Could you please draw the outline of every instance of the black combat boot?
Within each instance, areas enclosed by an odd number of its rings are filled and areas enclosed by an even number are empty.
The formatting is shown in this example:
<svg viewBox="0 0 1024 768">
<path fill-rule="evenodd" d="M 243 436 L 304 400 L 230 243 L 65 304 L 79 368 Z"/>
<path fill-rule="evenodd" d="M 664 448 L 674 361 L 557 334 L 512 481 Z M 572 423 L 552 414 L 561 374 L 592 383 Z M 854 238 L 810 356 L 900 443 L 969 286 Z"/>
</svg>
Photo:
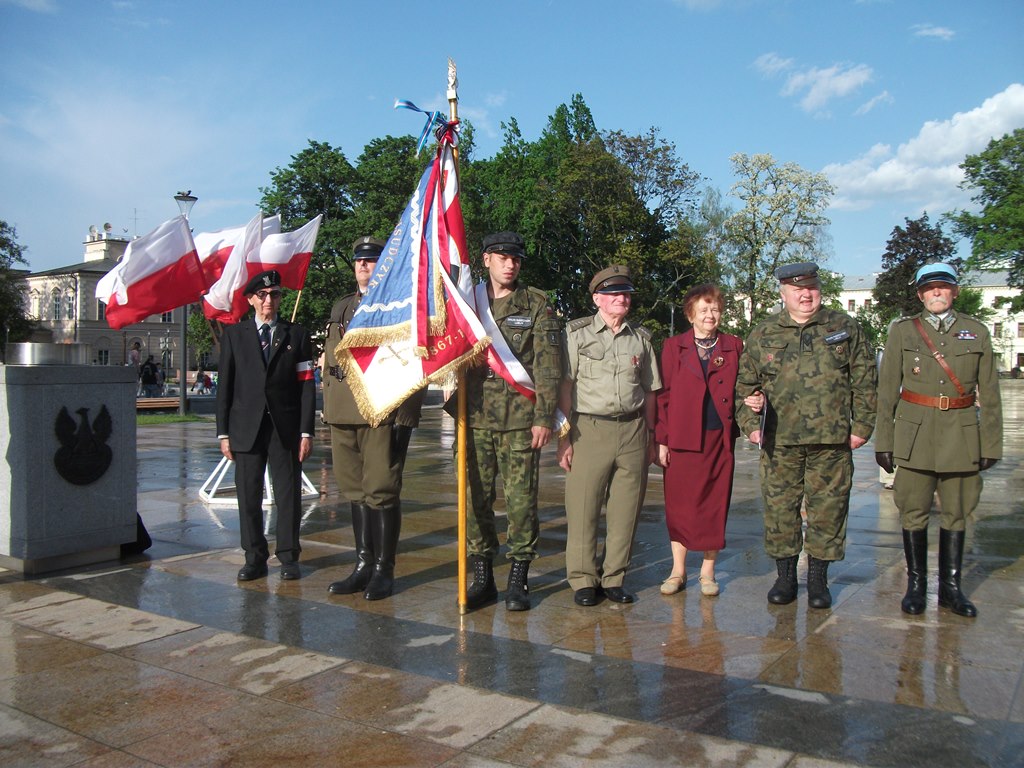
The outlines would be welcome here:
<svg viewBox="0 0 1024 768">
<path fill-rule="evenodd" d="M 911 530 L 903 529 L 903 543 L 907 567 L 908 580 L 906 593 L 901 602 L 901 610 L 906 614 L 917 615 L 924 612 L 926 605 L 927 571 L 927 528 L 917 530 Z"/>
<path fill-rule="evenodd" d="M 525 611 L 531 608 L 528 585 L 527 581 L 530 564 L 530 560 L 513 560 L 511 565 L 505 602 L 508 611 Z"/>
<path fill-rule="evenodd" d="M 768 601 L 773 604 L 780 605 L 785 605 L 793 602 L 797 596 L 797 570 L 798 554 L 793 556 L 776 560 L 778 578 L 768 594 Z"/>
<path fill-rule="evenodd" d="M 346 579 L 331 583 L 328 588 L 329 592 L 335 594 L 353 594 L 364 591 L 372 575 L 375 557 L 372 535 L 367 520 L 367 506 L 361 503 L 351 502 L 351 509 L 352 524 L 357 554 L 355 569 Z"/>
<path fill-rule="evenodd" d="M 480 555 L 470 555 L 470 561 L 474 580 L 467 590 L 466 603 L 466 608 L 472 610 L 481 607 L 497 600 L 498 595 L 493 576 L 492 560 Z"/>
<path fill-rule="evenodd" d="M 826 609 L 832 606 L 832 597 L 828 588 L 827 575 L 829 561 L 821 560 L 808 555 L 808 573 L 807 580 L 808 602 L 809 607 L 817 609 Z"/>
<path fill-rule="evenodd" d="M 973 618 L 977 616 L 977 610 L 973 603 L 961 592 L 962 559 L 965 537 L 964 531 L 953 531 L 940 528 L 939 551 L 939 584 L 938 601 L 940 606 L 949 608 L 958 615 Z"/>
<path fill-rule="evenodd" d="M 367 600 L 380 600 L 391 596 L 393 591 L 394 571 L 401 525 L 401 510 L 399 502 L 379 509 L 368 508 L 368 524 L 372 532 L 376 558 L 372 574 L 363 596 Z"/>
</svg>

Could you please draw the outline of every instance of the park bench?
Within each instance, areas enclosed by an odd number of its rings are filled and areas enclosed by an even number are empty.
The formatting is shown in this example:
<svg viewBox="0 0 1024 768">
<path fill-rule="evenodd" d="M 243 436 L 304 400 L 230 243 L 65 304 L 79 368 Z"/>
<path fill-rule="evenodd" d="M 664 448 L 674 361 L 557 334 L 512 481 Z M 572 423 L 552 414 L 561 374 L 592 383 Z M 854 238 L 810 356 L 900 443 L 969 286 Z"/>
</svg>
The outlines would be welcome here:
<svg viewBox="0 0 1024 768">
<path fill-rule="evenodd" d="M 138 411 L 149 410 L 176 410 L 179 406 L 179 397 L 175 396 L 173 397 L 141 397 L 136 399 L 136 406 Z"/>
</svg>

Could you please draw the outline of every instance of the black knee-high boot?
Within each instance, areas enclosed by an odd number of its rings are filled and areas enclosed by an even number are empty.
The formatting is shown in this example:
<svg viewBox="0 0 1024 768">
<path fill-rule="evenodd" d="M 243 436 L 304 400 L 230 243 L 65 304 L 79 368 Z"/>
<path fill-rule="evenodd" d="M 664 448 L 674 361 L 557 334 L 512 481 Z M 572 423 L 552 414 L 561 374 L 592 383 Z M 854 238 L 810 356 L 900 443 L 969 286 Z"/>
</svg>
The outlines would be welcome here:
<svg viewBox="0 0 1024 768">
<path fill-rule="evenodd" d="M 925 610 L 926 602 L 927 572 L 927 528 L 919 530 L 911 530 L 903 529 L 903 543 L 907 567 L 908 583 L 906 593 L 901 603 L 901 610 L 907 614 L 916 615 L 920 614 Z"/>
<path fill-rule="evenodd" d="M 950 609 L 956 614 L 971 618 L 978 616 L 975 605 L 961 592 L 962 559 L 965 537 L 964 531 L 953 531 L 940 528 L 939 565 L 939 605 Z"/>
<path fill-rule="evenodd" d="M 355 568 L 350 576 L 343 580 L 334 582 L 329 587 L 329 592 L 336 594 L 352 594 L 364 591 L 370 580 L 373 572 L 375 557 L 373 539 L 367 520 L 367 508 L 364 504 L 353 502 L 351 506 L 352 523 L 357 553 L 357 558 Z"/>
<path fill-rule="evenodd" d="M 372 575 L 364 593 L 364 598 L 368 600 L 379 600 L 391 596 L 393 591 L 394 571 L 401 525 L 401 511 L 399 502 L 394 504 L 375 509 L 368 508 L 369 526 L 373 534 L 374 547 L 376 559 Z"/>
</svg>

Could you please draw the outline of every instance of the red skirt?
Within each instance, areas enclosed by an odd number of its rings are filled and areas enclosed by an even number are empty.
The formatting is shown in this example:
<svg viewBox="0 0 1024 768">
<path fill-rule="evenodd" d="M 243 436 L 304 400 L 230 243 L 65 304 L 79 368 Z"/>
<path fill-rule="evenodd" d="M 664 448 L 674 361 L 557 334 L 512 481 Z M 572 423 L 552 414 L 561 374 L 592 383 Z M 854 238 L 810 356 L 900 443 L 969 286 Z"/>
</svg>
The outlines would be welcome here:
<svg viewBox="0 0 1024 768">
<path fill-rule="evenodd" d="M 733 483 L 734 467 L 733 440 L 728 429 L 705 431 L 703 436 L 704 450 L 699 452 L 671 450 L 669 465 L 664 471 L 664 488 L 667 528 L 671 540 L 680 543 L 689 550 L 703 551 L 724 549 L 725 545 L 725 531 Z"/>
</svg>

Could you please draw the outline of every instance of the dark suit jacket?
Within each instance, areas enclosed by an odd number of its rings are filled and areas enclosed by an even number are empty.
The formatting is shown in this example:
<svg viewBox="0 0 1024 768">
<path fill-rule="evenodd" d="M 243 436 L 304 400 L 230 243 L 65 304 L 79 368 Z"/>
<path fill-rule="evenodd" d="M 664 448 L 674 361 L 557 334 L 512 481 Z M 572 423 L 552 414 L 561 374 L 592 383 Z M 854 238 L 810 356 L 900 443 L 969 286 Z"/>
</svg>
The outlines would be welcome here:
<svg viewBox="0 0 1024 768">
<path fill-rule="evenodd" d="M 283 444 L 297 450 L 302 433 L 314 434 L 315 392 L 310 336 L 302 326 L 278 318 L 269 363 L 264 364 L 258 330 L 250 314 L 238 323 L 225 328 L 221 338 L 217 400 L 217 434 L 229 436 L 231 449 L 245 452 L 253 449 L 264 413 L 269 411 L 275 428 Z"/>
<path fill-rule="evenodd" d="M 657 393 L 657 412 L 656 441 L 675 450 L 699 451 L 703 449 L 704 407 L 705 392 L 710 391 L 711 399 L 722 423 L 735 439 L 739 434 L 733 412 L 738 363 L 743 344 L 739 337 L 720 332 L 718 343 L 712 352 L 706 381 L 698 356 L 692 329 L 666 340 L 662 349 L 661 364 L 662 389 Z"/>
</svg>

